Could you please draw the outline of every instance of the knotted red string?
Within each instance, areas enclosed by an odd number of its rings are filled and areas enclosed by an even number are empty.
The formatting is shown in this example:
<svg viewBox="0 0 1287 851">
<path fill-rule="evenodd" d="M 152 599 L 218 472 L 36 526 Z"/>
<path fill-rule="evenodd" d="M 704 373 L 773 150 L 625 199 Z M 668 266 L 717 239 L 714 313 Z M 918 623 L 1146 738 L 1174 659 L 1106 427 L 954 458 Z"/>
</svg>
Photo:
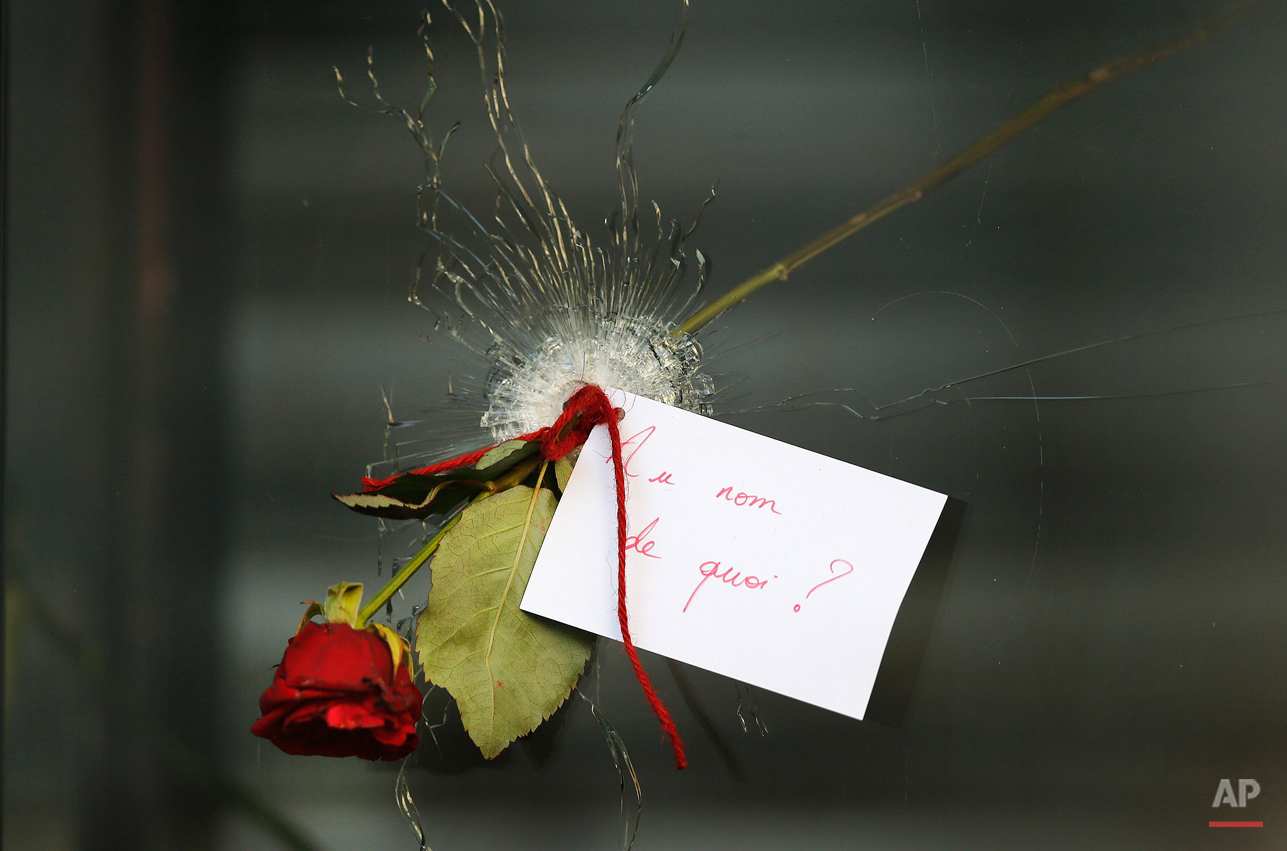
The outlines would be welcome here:
<svg viewBox="0 0 1287 851">
<path fill-rule="evenodd" d="M 580 419 L 585 410 L 585 399 L 592 398 L 584 393 L 593 388 L 606 400 L 606 396 L 596 387 L 588 385 L 572 395 L 565 403 L 564 411 L 554 424 L 519 436 L 516 440 L 529 441 L 542 440 L 542 455 L 551 460 L 557 460 L 584 443 L 593 427 L 602 420 Z M 378 490 L 392 483 L 403 475 L 433 475 L 461 467 L 474 465 L 499 444 L 494 444 L 456 457 L 382 479 L 363 478 L 364 491 L 370 492 Z M 615 417 L 608 417 L 611 422 L 616 423 Z M 560 434 L 566 430 L 567 434 L 560 438 Z"/>
<path fill-rule="evenodd" d="M 626 595 L 626 551 L 627 525 L 625 476 L 622 445 L 617 414 L 606 394 L 598 386 L 586 385 L 570 397 L 561 416 L 542 438 L 542 454 L 554 461 L 584 442 L 595 425 L 605 424 L 611 441 L 617 503 L 618 597 L 618 617 L 623 643 L 635 674 L 649 705 L 657 717 L 670 742 L 678 770 L 687 767 L 683 744 L 672 718 L 654 689 L 641 663 L 629 631 Z"/>
<path fill-rule="evenodd" d="M 554 462 L 585 442 L 594 426 L 601 424 L 606 426 L 610 437 L 616 489 L 617 512 L 618 588 L 618 619 L 624 645 L 636 677 L 652 710 L 656 715 L 670 742 L 678 770 L 687 765 L 682 741 L 672 718 L 647 676 L 630 635 L 626 599 L 626 551 L 627 525 L 625 476 L 622 447 L 617 412 L 601 388 L 587 384 L 568 398 L 561 416 L 552 425 L 521 436 L 521 440 L 541 440 L 541 455 Z M 427 475 L 477 463 L 493 446 L 412 471 L 416 474 Z M 367 491 L 376 490 L 394 481 L 395 476 L 384 480 L 363 479 Z"/>
</svg>

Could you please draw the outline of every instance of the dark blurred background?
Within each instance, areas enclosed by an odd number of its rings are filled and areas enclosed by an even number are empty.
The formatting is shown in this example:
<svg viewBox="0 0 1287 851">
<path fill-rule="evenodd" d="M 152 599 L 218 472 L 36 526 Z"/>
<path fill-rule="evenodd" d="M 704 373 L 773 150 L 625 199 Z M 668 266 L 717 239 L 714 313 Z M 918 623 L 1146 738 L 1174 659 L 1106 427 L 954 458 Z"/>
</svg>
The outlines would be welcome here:
<svg viewBox="0 0 1287 851">
<path fill-rule="evenodd" d="M 1272 848 L 1287 838 L 1286 528 L 1287 316 L 1287 292 L 1287 10 L 1279 3 L 1206 45 L 1120 81 L 1063 110 L 936 194 L 866 231 L 724 317 L 707 339 L 728 422 L 951 494 L 969 507 L 907 716 L 899 728 L 851 720 L 692 669 L 686 674 L 728 755 L 699 726 L 661 658 L 647 660 L 690 742 L 693 768 L 676 774 L 616 644 L 600 647 L 595 699 L 630 747 L 645 793 L 639 848 Z M 328 499 L 381 455 L 385 390 L 403 419 L 442 397 L 452 346 L 404 296 L 427 242 L 412 226 L 419 153 L 397 123 L 341 102 L 331 66 L 359 86 L 369 45 L 391 101 L 418 104 L 424 81 L 415 3 L 12 0 L 9 86 L 4 847 L 16 849 L 416 848 L 414 835 L 393 804 L 396 767 L 286 756 L 247 732 L 303 601 L 339 579 L 378 582 L 376 521 L 345 513 Z M 713 258 L 717 294 L 939 162 L 1055 84 L 1218 11 L 1221 2 L 696 0 L 683 53 L 638 114 L 637 160 L 644 194 L 686 219 L 717 177 L 720 193 L 691 243 Z M 510 97 L 539 164 L 586 228 L 612 207 L 612 143 L 619 109 L 652 69 L 674 25 L 676 2 L 526 2 L 507 3 Z M 450 716 L 407 775 L 433 849 L 614 848 L 621 842 L 618 777 L 588 706 L 580 701 L 493 766 L 471 756 Z M 464 121 L 444 164 L 444 183 L 466 199 L 486 199 L 486 135 L 476 64 L 455 24 L 432 5 L 441 90 L 430 111 L 439 129 Z M 878 404 L 1052 353 L 1158 331 L 972 382 L 889 420 L 860 419 L 864 397 Z M 1220 779 L 1256 778 L 1263 792 L 1243 810 L 1211 807 Z M 1262 829 L 1209 829 L 1219 818 L 1264 820 Z M 418 576 L 394 614 L 404 618 L 428 581 Z"/>
</svg>

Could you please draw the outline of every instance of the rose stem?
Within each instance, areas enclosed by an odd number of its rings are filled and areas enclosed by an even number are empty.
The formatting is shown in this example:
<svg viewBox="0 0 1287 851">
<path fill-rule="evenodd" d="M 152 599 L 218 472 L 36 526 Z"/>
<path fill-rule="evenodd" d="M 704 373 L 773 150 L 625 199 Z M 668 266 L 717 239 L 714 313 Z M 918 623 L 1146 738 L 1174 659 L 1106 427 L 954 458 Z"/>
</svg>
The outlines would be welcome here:
<svg viewBox="0 0 1287 851">
<path fill-rule="evenodd" d="M 447 532 L 460 520 L 464 513 L 462 509 L 444 525 L 396 575 L 358 612 L 354 626 L 358 629 L 364 628 L 369 618 L 376 614 L 388 601 L 429 559 L 433 555 Z M 490 495 L 490 492 L 485 491 L 472 499 L 470 504 Z"/>
<path fill-rule="evenodd" d="M 1269 0 L 1245 0 L 1200 24 L 1180 37 L 1113 60 L 1085 75 L 1053 89 L 1026 109 L 913 183 L 878 202 L 738 285 L 726 294 L 690 317 L 672 333 L 677 336 L 696 332 L 723 312 L 774 280 L 785 280 L 792 271 L 848 237 L 897 209 L 920 199 L 992 153 L 1002 145 L 1067 103 L 1115 79 L 1201 43 L 1220 31 L 1241 21 Z"/>
</svg>

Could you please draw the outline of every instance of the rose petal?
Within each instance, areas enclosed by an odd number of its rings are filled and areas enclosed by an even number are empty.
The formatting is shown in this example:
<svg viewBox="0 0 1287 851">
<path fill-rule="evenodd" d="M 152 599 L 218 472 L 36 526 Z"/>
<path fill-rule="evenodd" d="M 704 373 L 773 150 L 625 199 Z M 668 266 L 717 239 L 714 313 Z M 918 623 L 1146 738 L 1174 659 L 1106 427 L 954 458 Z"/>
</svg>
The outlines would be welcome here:
<svg viewBox="0 0 1287 851">
<path fill-rule="evenodd" d="M 363 728 L 379 727 L 386 723 L 386 719 L 374 709 L 374 706 L 366 703 L 344 702 L 336 702 L 327 709 L 325 717 L 326 723 L 332 728 L 349 730 Z"/>
</svg>

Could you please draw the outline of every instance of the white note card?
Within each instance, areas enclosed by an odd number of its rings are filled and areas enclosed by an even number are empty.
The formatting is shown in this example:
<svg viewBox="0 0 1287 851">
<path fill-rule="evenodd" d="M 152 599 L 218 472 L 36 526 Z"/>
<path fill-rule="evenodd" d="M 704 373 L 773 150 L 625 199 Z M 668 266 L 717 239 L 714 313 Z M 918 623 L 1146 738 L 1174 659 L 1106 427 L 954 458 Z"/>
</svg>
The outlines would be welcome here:
<svg viewBox="0 0 1287 851">
<path fill-rule="evenodd" d="M 638 647 L 856 718 L 864 715 L 897 612 L 946 502 L 944 495 L 642 397 L 611 390 L 612 402 L 626 410 L 620 427 L 627 473 L 627 599 L 631 635 Z M 521 604 L 522 610 L 618 640 L 616 503 L 610 440 L 602 424 L 589 436 L 547 533 Z"/>
</svg>

